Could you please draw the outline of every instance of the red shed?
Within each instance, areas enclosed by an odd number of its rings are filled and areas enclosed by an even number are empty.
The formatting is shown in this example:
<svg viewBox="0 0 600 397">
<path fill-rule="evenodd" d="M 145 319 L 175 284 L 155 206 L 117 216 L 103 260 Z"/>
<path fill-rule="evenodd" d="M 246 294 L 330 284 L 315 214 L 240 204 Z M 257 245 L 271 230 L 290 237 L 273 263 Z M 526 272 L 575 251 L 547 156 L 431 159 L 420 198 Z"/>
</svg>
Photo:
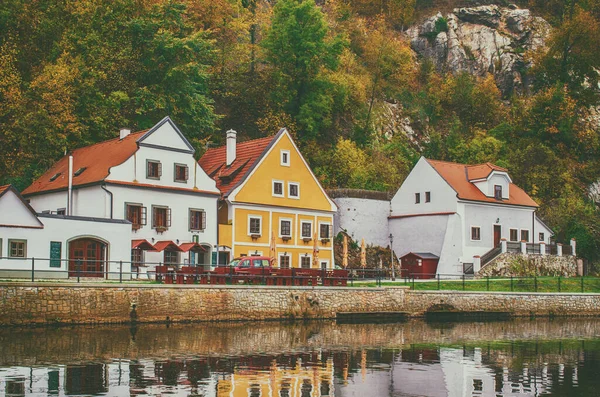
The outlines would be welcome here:
<svg viewBox="0 0 600 397">
<path fill-rule="evenodd" d="M 400 258 L 401 262 L 401 272 L 403 277 L 413 277 L 419 279 L 435 278 L 439 261 L 439 257 L 431 253 L 411 252 Z"/>
</svg>

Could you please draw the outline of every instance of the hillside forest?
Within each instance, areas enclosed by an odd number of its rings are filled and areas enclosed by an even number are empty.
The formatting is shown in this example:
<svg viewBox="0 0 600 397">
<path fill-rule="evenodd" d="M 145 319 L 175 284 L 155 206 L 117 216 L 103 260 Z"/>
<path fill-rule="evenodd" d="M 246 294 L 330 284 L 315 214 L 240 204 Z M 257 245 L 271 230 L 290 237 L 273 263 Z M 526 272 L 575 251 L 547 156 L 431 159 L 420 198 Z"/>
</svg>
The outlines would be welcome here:
<svg viewBox="0 0 600 397">
<path fill-rule="evenodd" d="M 492 162 L 508 169 L 514 182 L 526 190 L 540 205 L 540 217 L 555 230 L 557 242 L 576 237 L 580 254 L 593 262 L 600 262 L 600 214 L 589 190 L 600 177 L 599 97 L 600 43 L 600 0 L 533 0 L 516 2 L 549 22 L 552 28 L 543 48 L 523 54 L 528 61 L 523 70 L 533 81 L 525 93 L 503 93 L 492 77 L 441 69 L 411 49 L 405 30 L 425 18 L 476 1 L 394 0 L 275 0 L 8 0 L 0 2 L 0 184 L 11 183 L 22 190 L 69 150 L 118 136 L 118 128 L 146 129 L 169 114 L 202 155 L 207 147 L 223 144 L 227 128 L 237 129 L 239 139 L 250 139 L 273 134 L 282 126 L 292 132 L 323 186 L 395 191 L 420 156 L 464 163 Z M 439 19 L 435 29 L 444 30 L 444 18 Z M 483 1 L 487 4 L 509 5 L 503 1 Z"/>
</svg>

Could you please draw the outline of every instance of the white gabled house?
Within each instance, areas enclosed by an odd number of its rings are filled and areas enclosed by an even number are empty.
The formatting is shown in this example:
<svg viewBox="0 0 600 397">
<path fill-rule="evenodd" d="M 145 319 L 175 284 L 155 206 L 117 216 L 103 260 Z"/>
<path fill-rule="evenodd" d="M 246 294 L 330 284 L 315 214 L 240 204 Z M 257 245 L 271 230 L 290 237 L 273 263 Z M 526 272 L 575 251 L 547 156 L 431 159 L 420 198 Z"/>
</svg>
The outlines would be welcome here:
<svg viewBox="0 0 600 397">
<path fill-rule="evenodd" d="M 490 164 L 469 165 L 430 160 L 422 157 L 415 166 L 391 201 L 391 213 L 389 219 L 389 230 L 394 235 L 393 249 L 400 258 L 412 252 L 429 253 L 439 258 L 436 273 L 444 275 L 459 275 L 464 273 L 466 264 L 472 264 L 475 256 L 481 256 L 500 244 L 502 238 L 510 242 L 549 243 L 553 232 L 535 215 L 538 205 L 520 188 L 513 183 L 506 169 Z"/>
<path fill-rule="evenodd" d="M 61 278 L 74 277 L 78 274 L 85 276 L 103 276 L 114 279 L 128 278 L 129 266 L 126 262 L 121 270 L 119 260 L 128 260 L 131 251 L 129 240 L 122 238 L 131 234 L 131 223 L 124 220 L 36 213 L 13 186 L 0 186 L 0 259 L 0 277 L 11 278 L 32 278 L 32 270 L 36 278 Z M 69 246 L 78 251 L 81 242 L 92 237 L 98 244 L 89 247 L 88 257 L 91 261 L 77 263 L 77 258 L 69 257 Z M 94 272 L 88 274 L 88 269 Z"/>
<path fill-rule="evenodd" d="M 217 242 L 217 204 L 220 193 L 215 183 L 195 161 L 193 147 L 169 117 L 165 117 L 151 129 L 132 133 L 126 129 L 121 129 L 119 137 L 75 150 L 60 160 L 22 193 L 36 212 L 74 217 L 78 216 L 131 221 L 130 232 L 121 237 L 130 242 L 130 256 L 119 260 L 133 261 L 134 265 L 152 263 L 149 270 L 157 263 L 188 263 L 209 266 L 213 248 Z M 69 242 L 69 257 L 87 258 L 87 253 L 93 251 L 90 247 L 99 245 L 109 252 L 108 242 L 100 240 L 91 228 L 88 236 L 76 242 Z"/>
</svg>

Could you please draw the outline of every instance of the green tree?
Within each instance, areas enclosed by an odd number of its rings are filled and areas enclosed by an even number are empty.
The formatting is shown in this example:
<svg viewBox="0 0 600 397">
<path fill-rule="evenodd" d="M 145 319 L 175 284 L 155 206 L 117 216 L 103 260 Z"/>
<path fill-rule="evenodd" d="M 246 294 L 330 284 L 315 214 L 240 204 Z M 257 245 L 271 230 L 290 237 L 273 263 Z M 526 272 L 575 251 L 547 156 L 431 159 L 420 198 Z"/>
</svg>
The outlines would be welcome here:
<svg viewBox="0 0 600 397">
<path fill-rule="evenodd" d="M 272 70 L 273 86 L 273 102 L 280 105 L 297 122 L 299 129 L 299 136 L 303 139 L 313 138 L 326 127 L 331 124 L 331 113 L 334 99 L 332 82 L 327 78 L 326 71 L 336 70 L 344 42 L 338 37 L 328 38 L 328 25 L 321 10 L 316 6 L 314 0 L 281 0 L 275 4 L 271 25 L 262 44 L 266 51 L 266 60 Z"/>
</svg>

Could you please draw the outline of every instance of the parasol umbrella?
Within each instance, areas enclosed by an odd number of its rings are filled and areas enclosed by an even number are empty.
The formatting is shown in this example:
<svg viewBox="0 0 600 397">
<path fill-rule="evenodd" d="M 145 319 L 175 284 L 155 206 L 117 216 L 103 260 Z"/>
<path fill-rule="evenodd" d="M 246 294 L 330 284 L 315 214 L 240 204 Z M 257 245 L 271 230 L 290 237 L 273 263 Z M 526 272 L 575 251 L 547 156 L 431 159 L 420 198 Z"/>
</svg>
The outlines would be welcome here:
<svg viewBox="0 0 600 397">
<path fill-rule="evenodd" d="M 361 251 L 360 255 L 361 261 L 361 265 L 363 269 L 366 268 L 366 251 L 364 238 L 363 237 L 361 244 Z"/>
<path fill-rule="evenodd" d="M 271 264 L 276 263 L 277 254 L 276 249 L 276 242 L 274 232 L 272 231 L 271 239 L 270 244 L 269 251 L 270 249 Z"/>
<path fill-rule="evenodd" d="M 319 255 L 318 241 L 317 237 L 317 233 L 316 232 L 314 233 L 313 242 L 314 242 L 313 247 L 313 262 L 312 267 L 314 268 L 318 268 L 319 259 L 318 255 Z"/>
<path fill-rule="evenodd" d="M 348 264 L 348 242 L 347 235 L 344 234 L 343 243 L 343 259 L 342 264 L 343 268 L 347 268 Z"/>
</svg>

